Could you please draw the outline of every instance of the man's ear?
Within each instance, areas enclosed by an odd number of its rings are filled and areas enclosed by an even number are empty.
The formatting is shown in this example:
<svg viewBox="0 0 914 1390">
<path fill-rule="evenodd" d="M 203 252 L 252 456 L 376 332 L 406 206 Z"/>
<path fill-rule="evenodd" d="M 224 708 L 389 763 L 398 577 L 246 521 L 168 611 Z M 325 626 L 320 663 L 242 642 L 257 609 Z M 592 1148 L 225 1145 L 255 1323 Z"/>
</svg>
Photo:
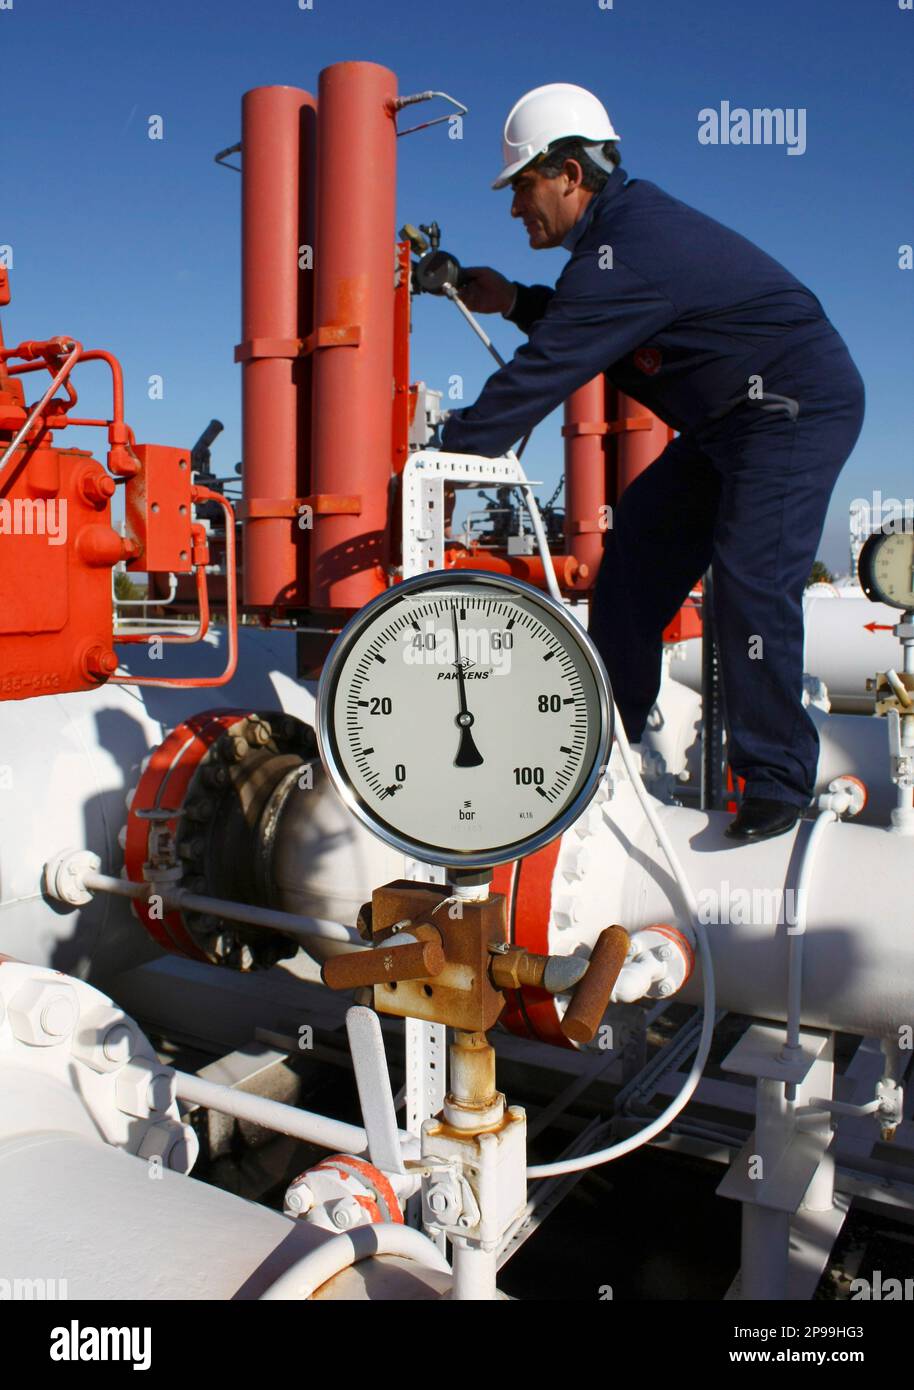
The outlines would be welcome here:
<svg viewBox="0 0 914 1390">
<path fill-rule="evenodd" d="M 563 171 L 569 180 L 569 186 L 566 192 L 571 192 L 583 185 L 583 171 L 580 163 L 576 160 L 570 158 L 565 160 L 563 167 Z"/>
</svg>

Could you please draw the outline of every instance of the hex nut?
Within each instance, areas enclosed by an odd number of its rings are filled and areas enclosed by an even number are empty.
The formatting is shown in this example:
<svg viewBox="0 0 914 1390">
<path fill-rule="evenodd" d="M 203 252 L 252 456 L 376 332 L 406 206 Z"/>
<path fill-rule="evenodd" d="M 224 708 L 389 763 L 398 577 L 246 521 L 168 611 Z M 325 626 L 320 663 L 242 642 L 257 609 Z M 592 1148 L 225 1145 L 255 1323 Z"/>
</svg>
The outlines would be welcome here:
<svg viewBox="0 0 914 1390">
<path fill-rule="evenodd" d="M 108 1005 L 99 1005 L 84 1013 L 71 1039 L 71 1050 L 76 1057 L 94 1070 L 101 1073 L 114 1071 L 123 1066 L 140 1050 L 144 1039 L 135 1024 L 116 1008 Z"/>
<path fill-rule="evenodd" d="M 353 1197 L 344 1197 L 327 1204 L 326 1211 L 335 1229 L 346 1230 L 365 1223 L 365 1211 Z"/>
<path fill-rule="evenodd" d="M 425 1203 L 432 1216 L 433 1220 L 445 1224 L 451 1224 L 460 1215 L 460 1204 L 458 1196 L 452 1187 L 439 1181 L 430 1183 L 425 1198 Z"/>
<path fill-rule="evenodd" d="M 127 1063 L 137 1050 L 135 1030 L 125 1021 L 116 1024 L 106 1032 L 102 1044 L 102 1051 L 105 1061 L 113 1068 L 117 1068 Z"/>
<path fill-rule="evenodd" d="M 51 1046 L 61 1044 L 73 1029 L 80 1013 L 75 993 L 69 985 L 47 980 L 29 980 L 16 992 L 9 1004 L 9 1020 L 13 1033 L 20 1042 L 35 1046 Z"/>
<path fill-rule="evenodd" d="M 47 861 L 42 870 L 42 890 L 49 896 L 72 907 L 87 905 L 94 897 L 93 891 L 85 887 L 84 880 L 87 873 L 98 871 L 101 864 L 99 856 L 90 851 L 69 849 L 59 852 Z"/>
<path fill-rule="evenodd" d="M 121 1111 L 139 1118 L 147 1118 L 152 1114 L 165 1112 L 175 1099 L 176 1080 L 173 1071 L 152 1060 L 140 1057 L 128 1062 L 121 1070 L 115 1082 L 116 1101 Z"/>
<path fill-rule="evenodd" d="M 284 1214 L 297 1218 L 304 1215 L 314 1207 L 315 1201 L 313 1194 L 306 1180 L 298 1179 L 293 1182 L 286 1191 L 284 1198 Z"/>
<path fill-rule="evenodd" d="M 192 1168 L 199 1154 L 199 1140 L 190 1126 L 171 1120 L 164 1120 L 148 1126 L 137 1151 L 137 1156 L 144 1159 L 161 1158 L 166 1168 L 187 1174 Z"/>
</svg>

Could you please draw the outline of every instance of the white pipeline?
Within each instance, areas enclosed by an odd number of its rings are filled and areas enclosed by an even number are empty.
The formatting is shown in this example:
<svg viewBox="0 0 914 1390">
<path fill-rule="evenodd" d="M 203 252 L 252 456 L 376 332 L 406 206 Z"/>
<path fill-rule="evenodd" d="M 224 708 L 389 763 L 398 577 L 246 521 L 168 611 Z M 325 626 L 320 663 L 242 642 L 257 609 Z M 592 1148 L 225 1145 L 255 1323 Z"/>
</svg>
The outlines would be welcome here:
<svg viewBox="0 0 914 1390">
<path fill-rule="evenodd" d="M 873 695 L 866 690 L 866 678 L 895 664 L 898 658 L 898 641 L 892 632 L 900 617 L 900 610 L 869 601 L 858 589 L 853 597 L 840 597 L 817 590 L 814 594 L 807 590 L 804 601 L 805 646 L 804 669 L 824 682 L 834 711 L 846 713 L 871 713 L 873 708 Z M 701 687 L 701 639 L 691 639 L 681 644 L 681 658 L 675 663 L 673 675 L 698 692 Z"/>
<path fill-rule="evenodd" d="M 842 821 L 832 824 L 817 852 L 814 896 L 807 895 L 803 969 L 803 1026 L 885 1038 L 910 1021 L 914 1004 L 914 939 L 910 930 L 910 905 L 903 888 L 914 876 L 914 841 L 886 830 Z M 701 922 L 706 928 L 713 958 L 717 1007 L 758 1018 L 786 1020 L 787 953 L 798 911 L 797 876 L 809 823 L 761 843 L 738 844 L 724 837 L 730 816 L 653 803 L 653 811 L 695 887 Z M 590 950 L 607 923 L 620 922 L 630 933 L 662 923 L 689 930 L 680 887 L 670 873 L 653 831 L 647 834 L 636 786 L 616 763 L 610 796 L 565 834 L 553 881 L 549 950 L 556 955 Z M 705 995 L 702 959 L 678 997 L 697 1004 Z"/>
</svg>

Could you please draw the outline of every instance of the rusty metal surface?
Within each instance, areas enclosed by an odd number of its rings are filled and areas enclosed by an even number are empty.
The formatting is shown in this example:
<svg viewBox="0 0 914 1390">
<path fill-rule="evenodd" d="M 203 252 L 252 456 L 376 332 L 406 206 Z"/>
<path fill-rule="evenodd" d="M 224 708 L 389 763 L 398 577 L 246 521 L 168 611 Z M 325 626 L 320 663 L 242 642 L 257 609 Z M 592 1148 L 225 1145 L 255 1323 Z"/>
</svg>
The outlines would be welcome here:
<svg viewBox="0 0 914 1390">
<path fill-rule="evenodd" d="M 612 991 L 625 960 L 629 945 L 629 935 L 621 926 L 615 925 L 606 928 L 599 936 L 591 954 L 588 969 L 581 982 L 576 988 L 562 1021 L 562 1031 L 571 1041 L 581 1044 L 589 1042 L 595 1035 L 608 1005 Z"/>
<path fill-rule="evenodd" d="M 542 987 L 545 970 L 549 958 L 545 955 L 529 952 L 522 948 L 515 948 L 505 953 L 492 954 L 490 972 L 494 982 L 499 989 L 518 989 L 524 986 Z"/>
<path fill-rule="evenodd" d="M 483 1032 L 470 1033 L 457 1031 L 450 1048 L 450 1084 L 448 1101 L 464 1110 L 489 1109 L 496 1100 L 497 1092 L 495 1076 L 495 1052 Z"/>
<path fill-rule="evenodd" d="M 494 1026 L 504 1006 L 504 998 L 489 978 L 489 944 L 506 942 L 507 932 L 504 896 L 495 893 L 483 902 L 444 903 L 449 894 L 442 886 L 398 879 L 374 891 L 372 902 L 372 932 L 375 943 L 389 937 L 397 926 L 414 934 L 421 927 L 431 925 L 439 931 L 446 959 L 440 974 L 426 980 L 389 981 L 374 987 L 374 1007 L 382 1013 L 440 1023 L 469 1032 L 485 1031 Z"/>
<path fill-rule="evenodd" d="M 373 949 L 330 958 L 323 964 L 322 975 L 325 984 L 334 989 L 348 989 L 391 981 L 399 982 L 435 978 L 445 966 L 445 956 L 440 941 L 426 940 L 395 946 L 380 946 Z"/>
</svg>

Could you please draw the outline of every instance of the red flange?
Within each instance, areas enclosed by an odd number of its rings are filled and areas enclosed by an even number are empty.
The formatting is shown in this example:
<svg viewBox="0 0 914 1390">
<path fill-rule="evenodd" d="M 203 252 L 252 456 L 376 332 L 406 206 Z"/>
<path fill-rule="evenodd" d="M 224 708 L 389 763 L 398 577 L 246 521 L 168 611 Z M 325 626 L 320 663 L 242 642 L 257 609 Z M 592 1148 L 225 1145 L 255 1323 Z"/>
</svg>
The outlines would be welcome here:
<svg viewBox="0 0 914 1390">
<path fill-rule="evenodd" d="M 155 750 L 141 776 L 129 808 L 125 849 L 125 865 L 128 877 L 135 882 L 143 882 L 143 867 L 149 856 L 149 836 L 155 825 L 136 813 L 160 809 L 181 811 L 187 791 L 201 762 L 211 747 L 231 726 L 251 713 L 243 709 L 219 709 L 201 712 L 175 727 Z M 135 905 L 137 916 L 154 940 L 165 949 L 198 960 L 208 959 L 188 932 L 179 911 L 166 912 L 161 918 L 151 916 L 148 903 L 137 898 Z M 178 815 L 165 822 L 172 835 L 177 836 Z"/>
<path fill-rule="evenodd" d="M 537 954 L 549 954 L 548 928 L 551 910 L 551 886 L 561 845 L 560 836 L 542 849 L 522 859 L 496 868 L 493 877 L 493 890 L 505 893 L 510 940 Z M 554 997 L 544 990 L 526 986 L 519 990 L 507 992 L 507 1006 L 500 1020 L 510 1032 L 568 1049 L 576 1046 L 561 1033 L 560 1018 Z"/>
</svg>

